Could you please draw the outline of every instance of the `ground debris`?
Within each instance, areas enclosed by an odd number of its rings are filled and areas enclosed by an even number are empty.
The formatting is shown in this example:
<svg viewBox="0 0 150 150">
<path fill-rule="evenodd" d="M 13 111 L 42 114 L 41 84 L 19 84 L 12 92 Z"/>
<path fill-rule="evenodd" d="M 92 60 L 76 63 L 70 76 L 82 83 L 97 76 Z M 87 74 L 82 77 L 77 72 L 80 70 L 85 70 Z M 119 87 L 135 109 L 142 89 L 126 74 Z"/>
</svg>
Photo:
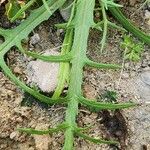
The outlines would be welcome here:
<svg viewBox="0 0 150 150">
<path fill-rule="evenodd" d="M 33 135 L 33 136 L 35 140 L 35 145 L 37 150 L 49 150 L 49 146 L 51 142 L 51 139 L 49 134 L 45 134 L 47 135 Z M 44 124 L 37 124 L 36 128 L 34 129 L 39 130 L 46 130 L 48 127 L 48 125 Z"/>
</svg>

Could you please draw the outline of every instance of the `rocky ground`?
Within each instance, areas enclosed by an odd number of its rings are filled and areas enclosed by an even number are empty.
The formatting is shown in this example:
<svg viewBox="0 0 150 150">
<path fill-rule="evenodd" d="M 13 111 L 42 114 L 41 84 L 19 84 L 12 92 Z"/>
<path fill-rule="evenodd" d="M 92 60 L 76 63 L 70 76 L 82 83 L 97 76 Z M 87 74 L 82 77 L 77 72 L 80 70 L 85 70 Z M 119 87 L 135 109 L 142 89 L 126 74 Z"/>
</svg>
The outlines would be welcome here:
<svg viewBox="0 0 150 150">
<path fill-rule="evenodd" d="M 118 102 L 132 101 L 141 104 L 137 107 L 123 110 L 117 110 L 113 112 L 107 111 L 102 111 L 98 113 L 92 113 L 83 107 L 80 108 L 79 115 L 77 119 L 79 126 L 92 125 L 92 128 L 88 130 L 88 134 L 95 137 L 101 137 L 105 139 L 115 139 L 120 142 L 120 146 L 96 145 L 78 138 L 76 138 L 75 146 L 77 150 L 149 150 L 150 148 L 150 103 L 150 56 L 149 47 L 145 46 L 144 49 L 145 49 L 139 62 L 135 63 L 127 61 L 123 62 L 122 51 L 119 47 L 121 41 L 122 33 L 115 30 L 110 30 L 109 33 L 106 48 L 102 55 L 99 51 L 99 42 L 101 35 L 98 31 L 92 30 L 90 34 L 88 55 L 94 60 L 98 62 L 102 62 L 123 64 L 123 69 L 118 71 L 108 70 L 101 70 L 86 68 L 84 72 L 84 79 L 83 90 L 86 97 L 91 98 L 100 98 L 108 91 L 116 91 L 118 95 Z M 62 148 L 64 137 L 62 133 L 52 135 L 36 136 L 29 135 L 17 131 L 16 128 L 23 127 L 30 127 L 38 129 L 46 129 L 50 127 L 54 127 L 58 124 L 63 121 L 65 114 L 65 107 L 59 106 L 48 107 L 44 104 L 38 102 L 31 96 L 24 92 L 13 84 L 8 78 L 4 76 L 3 72 L 0 72 L 0 146 L 0 150 L 58 150 Z M 63 34 L 63 30 L 57 30 L 53 25 L 63 20 L 58 11 L 53 17 L 35 29 L 30 36 L 28 43 L 28 48 L 32 50 L 36 49 L 36 51 L 44 52 L 52 49 L 57 51 L 58 54 L 62 42 Z M 12 49 L 7 56 L 6 61 L 9 66 L 19 78 L 30 85 L 32 80 L 29 76 L 29 66 L 33 63 L 31 59 L 24 56 Z M 132 1 L 129 3 L 125 2 L 126 6 L 124 11 L 129 18 L 139 27 L 146 32 L 149 33 L 150 29 L 149 20 L 150 18 L 148 8 L 136 11 L 141 5 L 140 1 Z M 2 17 L 0 20 L 0 26 L 8 28 L 13 25 L 9 24 L 6 19 Z"/>
</svg>

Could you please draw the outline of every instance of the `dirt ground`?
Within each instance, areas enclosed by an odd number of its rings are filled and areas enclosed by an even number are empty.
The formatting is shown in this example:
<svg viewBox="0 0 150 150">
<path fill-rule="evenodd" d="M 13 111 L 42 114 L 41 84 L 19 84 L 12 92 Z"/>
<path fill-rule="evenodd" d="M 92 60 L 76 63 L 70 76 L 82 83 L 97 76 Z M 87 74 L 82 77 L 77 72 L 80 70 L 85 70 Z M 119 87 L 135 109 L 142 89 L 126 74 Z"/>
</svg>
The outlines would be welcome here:
<svg viewBox="0 0 150 150">
<path fill-rule="evenodd" d="M 142 56 L 140 61 L 136 63 L 125 61 L 123 70 L 100 70 L 88 68 L 85 68 L 84 75 L 83 91 L 85 96 L 89 98 L 101 98 L 106 91 L 116 91 L 118 95 L 118 102 L 126 102 L 130 100 L 141 104 L 140 106 L 133 108 L 123 110 L 109 111 L 102 111 L 98 113 L 93 113 L 81 106 L 77 121 L 79 126 L 83 127 L 89 125 L 93 126 L 88 131 L 88 135 L 96 137 L 101 137 L 108 140 L 112 139 L 120 141 L 120 146 L 111 146 L 103 144 L 101 145 L 95 145 L 80 138 L 76 138 L 75 143 L 76 150 L 150 150 L 150 91 L 150 54 L 149 47 L 145 46 Z M 50 135 L 29 135 L 17 131 L 16 129 L 20 127 L 29 127 L 37 129 L 46 129 L 50 127 L 54 127 L 64 120 L 66 107 L 56 105 L 58 106 L 47 107 L 47 105 L 40 103 L 34 98 L 17 87 L 0 71 L 0 150 L 58 150 L 62 148 L 64 140 L 64 135 L 61 133 Z M 64 21 L 58 11 L 53 17 L 36 28 L 30 36 L 27 43 L 27 47 L 31 50 L 36 49 L 36 51 L 44 51 L 48 49 L 52 49 L 58 47 L 62 44 L 63 36 L 64 35 L 63 31 L 55 28 L 54 24 Z M 98 62 L 102 62 L 122 64 L 123 60 L 122 51 L 119 47 L 122 37 L 122 32 L 115 30 L 109 30 L 109 33 L 106 47 L 103 53 L 101 55 L 99 48 L 99 43 L 101 35 L 98 31 L 92 30 L 90 34 L 88 49 L 88 56 L 92 59 Z M 6 57 L 7 64 L 20 79 L 27 83 L 28 81 L 27 70 L 27 66 L 31 59 L 19 53 L 13 48 Z M 126 14 L 136 25 L 146 32 L 150 34 L 150 26 L 148 23 L 148 19 L 144 19 L 148 8 L 141 9 L 137 13 L 136 11 L 141 5 L 140 1 L 133 1 L 129 3 L 125 3 L 124 11 Z M 0 26 L 7 28 L 14 26 L 14 24 L 10 24 L 5 18 L 0 17 Z M 0 8 L 1 17 L 3 13 L 2 7 Z M 36 33 L 37 37 L 33 39 Z"/>
</svg>

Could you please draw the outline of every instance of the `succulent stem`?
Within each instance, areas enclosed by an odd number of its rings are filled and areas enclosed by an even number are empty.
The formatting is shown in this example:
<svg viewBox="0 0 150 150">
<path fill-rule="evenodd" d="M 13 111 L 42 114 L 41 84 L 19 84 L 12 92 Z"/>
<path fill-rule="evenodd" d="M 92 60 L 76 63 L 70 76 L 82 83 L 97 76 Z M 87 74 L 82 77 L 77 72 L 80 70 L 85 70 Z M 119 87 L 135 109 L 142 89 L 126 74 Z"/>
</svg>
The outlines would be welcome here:
<svg viewBox="0 0 150 150">
<path fill-rule="evenodd" d="M 149 45 L 150 45 L 150 36 L 147 34 L 143 32 L 131 23 L 123 14 L 118 7 L 109 7 L 109 9 L 112 14 L 117 20 L 119 22 L 120 22 L 125 29 L 130 32 L 136 37 L 138 38 L 145 43 Z"/>
<path fill-rule="evenodd" d="M 64 150 L 73 150 L 74 132 L 76 125 L 76 117 L 78 113 L 78 96 L 82 95 L 82 91 L 81 89 L 83 73 L 84 61 L 86 57 L 87 44 L 89 33 L 90 27 L 92 26 L 93 20 L 93 13 L 95 2 L 95 0 L 79 0 L 77 1 L 78 5 L 75 16 L 74 36 L 73 46 L 72 47 L 71 52 L 72 52 L 74 56 L 71 62 L 70 82 L 68 91 L 68 95 L 69 99 L 68 106 L 66 112 L 66 123 L 69 124 L 69 128 L 66 129 L 65 135 L 65 139 Z"/>
</svg>

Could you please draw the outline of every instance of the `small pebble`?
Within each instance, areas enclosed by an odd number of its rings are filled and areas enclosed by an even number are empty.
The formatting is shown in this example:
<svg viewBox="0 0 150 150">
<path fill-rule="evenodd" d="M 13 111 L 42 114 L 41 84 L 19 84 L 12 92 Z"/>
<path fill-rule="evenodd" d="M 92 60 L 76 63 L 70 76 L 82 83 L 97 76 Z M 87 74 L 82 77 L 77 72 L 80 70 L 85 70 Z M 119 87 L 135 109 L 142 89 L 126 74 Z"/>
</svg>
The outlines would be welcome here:
<svg viewBox="0 0 150 150">
<path fill-rule="evenodd" d="M 150 85 L 150 72 L 146 71 L 148 72 L 146 72 L 142 74 L 141 75 L 141 80 L 148 85 Z"/>
<path fill-rule="evenodd" d="M 10 134 L 10 139 L 14 139 L 17 135 L 17 132 L 15 131 Z"/>
<path fill-rule="evenodd" d="M 127 73 L 123 73 L 122 76 L 123 79 L 128 79 L 129 78 L 129 74 Z"/>
<path fill-rule="evenodd" d="M 13 71 L 14 71 L 14 73 L 18 74 L 22 74 L 22 72 L 21 68 L 20 68 L 17 66 L 16 66 Z"/>
<path fill-rule="evenodd" d="M 39 34 L 35 33 L 34 35 L 30 37 L 30 46 L 37 44 L 39 41 L 40 43 L 40 38 Z"/>
<path fill-rule="evenodd" d="M 150 11 L 146 10 L 145 11 L 145 19 L 150 19 Z"/>
</svg>

